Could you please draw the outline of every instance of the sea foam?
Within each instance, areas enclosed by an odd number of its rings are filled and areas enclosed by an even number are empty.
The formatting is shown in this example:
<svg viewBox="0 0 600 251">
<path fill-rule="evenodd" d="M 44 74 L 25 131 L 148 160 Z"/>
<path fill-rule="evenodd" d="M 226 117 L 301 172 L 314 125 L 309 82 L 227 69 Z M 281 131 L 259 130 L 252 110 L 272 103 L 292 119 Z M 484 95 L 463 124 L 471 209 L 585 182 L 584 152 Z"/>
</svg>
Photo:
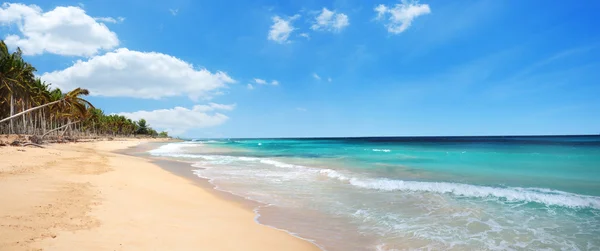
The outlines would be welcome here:
<svg viewBox="0 0 600 251">
<path fill-rule="evenodd" d="M 372 149 L 372 151 L 377 152 L 391 152 L 391 150 L 389 149 Z"/>
<path fill-rule="evenodd" d="M 582 195 L 555 190 L 536 188 L 506 187 L 497 187 L 481 186 L 457 183 L 445 182 L 431 182 L 409 181 L 386 179 L 349 178 L 349 183 L 354 186 L 361 188 L 388 191 L 427 192 L 446 194 L 457 196 L 479 198 L 494 198 L 503 201 L 514 202 L 518 202 L 522 201 L 539 203 L 549 206 L 559 206 L 573 208 L 587 208 L 600 209 L 600 197 Z M 347 181 L 347 178 L 342 179 Z"/>
<path fill-rule="evenodd" d="M 185 152 L 184 148 L 193 147 L 195 147 L 199 145 L 198 143 L 190 142 L 182 142 L 178 143 L 172 143 L 163 145 L 155 149 L 148 151 L 151 155 L 158 156 L 162 156 L 177 155 L 183 153 L 181 152 Z M 176 157 L 178 156 L 174 156 L 172 157 Z"/>
<path fill-rule="evenodd" d="M 482 186 L 466 184 L 446 182 L 431 182 L 411 181 L 397 180 L 381 178 L 369 178 L 349 177 L 341 174 L 334 170 L 328 169 L 324 169 L 319 172 L 331 178 L 346 182 L 357 188 L 387 191 L 428 192 L 442 194 L 448 194 L 456 196 L 476 198 L 492 198 L 500 201 L 515 202 L 531 202 L 543 204 L 547 206 L 557 206 L 573 208 L 587 208 L 600 209 L 600 197 L 583 195 L 556 190 L 542 188 L 498 187 Z"/>
</svg>

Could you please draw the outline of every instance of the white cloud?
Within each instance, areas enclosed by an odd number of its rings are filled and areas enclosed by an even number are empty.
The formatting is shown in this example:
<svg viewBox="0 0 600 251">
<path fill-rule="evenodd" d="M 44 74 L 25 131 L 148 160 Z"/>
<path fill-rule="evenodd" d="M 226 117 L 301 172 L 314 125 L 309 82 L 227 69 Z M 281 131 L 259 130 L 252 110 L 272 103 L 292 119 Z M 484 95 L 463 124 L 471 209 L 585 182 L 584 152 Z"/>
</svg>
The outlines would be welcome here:
<svg viewBox="0 0 600 251">
<path fill-rule="evenodd" d="M 318 74 L 314 73 L 313 72 L 312 77 L 315 78 L 317 80 L 321 80 L 321 78 Z"/>
<path fill-rule="evenodd" d="M 186 95 L 194 100 L 201 98 L 208 98 L 216 93 L 220 89 L 235 81 L 224 72 L 218 71 L 213 73 L 206 69 L 195 69 L 191 64 L 172 56 L 155 52 L 147 52 L 131 51 L 124 48 L 99 56 L 95 56 L 86 61 L 79 60 L 72 66 L 63 70 L 45 73 L 40 77 L 46 81 L 64 90 L 68 90 L 78 87 L 90 89 L 91 95 L 115 97 L 158 98 Z"/>
<path fill-rule="evenodd" d="M 349 19 L 347 15 L 342 13 L 336 13 L 335 11 L 331 11 L 326 8 L 323 8 L 320 14 L 315 17 L 315 21 L 311 27 L 311 29 L 325 31 L 340 32 L 341 30 L 349 25 Z"/>
<path fill-rule="evenodd" d="M 193 107 L 196 109 L 202 111 L 225 110 L 228 111 L 235 109 L 236 105 L 237 104 L 232 104 L 228 105 L 213 103 L 209 103 L 209 105 L 197 105 Z"/>
<path fill-rule="evenodd" d="M 310 35 L 307 33 L 301 33 L 298 35 L 307 39 L 310 39 Z"/>
<path fill-rule="evenodd" d="M 254 88 L 255 87 L 251 84 L 247 84 L 247 88 L 250 90 L 253 90 Z"/>
<path fill-rule="evenodd" d="M 258 78 L 254 78 L 253 80 L 255 84 L 262 85 L 268 85 L 268 84 L 276 86 L 280 84 L 279 83 L 277 80 L 272 80 L 269 84 L 269 82 L 263 79 Z M 254 89 L 254 86 L 252 86 L 252 88 L 249 87 L 251 86 L 249 83 L 248 87 L 249 89 Z"/>
<path fill-rule="evenodd" d="M 290 34 L 296 29 L 292 24 L 292 22 L 301 16 L 297 14 L 287 19 L 284 19 L 278 16 L 274 16 L 272 19 L 273 23 L 270 30 L 268 35 L 268 39 L 282 44 L 284 43 L 288 43 Z"/>
<path fill-rule="evenodd" d="M 332 82 L 332 78 L 330 76 L 327 80 L 328 82 Z"/>
<path fill-rule="evenodd" d="M 384 19 L 389 14 L 388 22 L 385 25 L 389 33 L 397 34 L 401 33 L 408 29 L 415 18 L 419 16 L 428 14 L 431 12 L 430 8 L 428 4 L 419 4 L 418 1 L 412 0 L 402 0 L 401 3 L 397 4 L 392 7 L 389 7 L 382 4 L 378 5 L 374 10 L 377 14 L 377 19 L 380 20 Z"/>
<path fill-rule="evenodd" d="M 117 17 L 116 19 L 112 17 L 95 17 L 94 19 L 97 21 L 109 23 L 121 23 L 126 19 L 123 17 Z"/>
<path fill-rule="evenodd" d="M 268 83 L 263 79 L 255 78 L 254 81 L 256 84 L 264 85 Z"/>
<path fill-rule="evenodd" d="M 51 11 L 45 12 L 39 7 L 35 5 L 27 5 L 15 3 L 4 3 L 0 8 L 0 24 L 5 25 L 16 25 L 21 34 L 19 35 L 11 34 L 7 35 L 4 39 L 7 45 L 11 47 L 20 47 L 25 55 L 34 55 L 41 54 L 45 52 L 62 55 L 75 56 L 90 56 L 95 54 L 99 51 L 112 49 L 119 45 L 119 41 L 116 34 L 108 29 L 104 24 L 87 15 L 84 10 L 77 6 L 57 7 Z"/>
<path fill-rule="evenodd" d="M 308 110 L 306 108 L 298 107 L 297 106 L 296 110 L 301 112 L 305 112 Z"/>
<path fill-rule="evenodd" d="M 207 105 L 198 105 L 194 106 L 190 109 L 183 107 L 177 107 L 170 109 L 162 109 L 150 111 L 123 112 L 118 114 L 137 120 L 144 118 L 152 128 L 158 131 L 166 130 L 170 135 L 179 135 L 193 128 L 202 128 L 218 126 L 226 122 L 230 118 L 217 111 L 230 111 L 235 108 L 235 104 L 229 105 L 211 103 Z"/>
<path fill-rule="evenodd" d="M 169 9 L 169 11 L 173 16 L 177 16 L 178 14 L 179 9 Z"/>
</svg>

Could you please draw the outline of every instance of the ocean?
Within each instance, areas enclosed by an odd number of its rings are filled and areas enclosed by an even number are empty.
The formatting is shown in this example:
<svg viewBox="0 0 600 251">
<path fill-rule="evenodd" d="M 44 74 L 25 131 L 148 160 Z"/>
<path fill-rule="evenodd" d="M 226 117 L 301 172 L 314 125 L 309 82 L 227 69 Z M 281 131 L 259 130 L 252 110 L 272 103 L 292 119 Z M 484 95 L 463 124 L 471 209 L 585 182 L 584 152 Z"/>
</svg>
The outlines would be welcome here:
<svg viewBox="0 0 600 251">
<path fill-rule="evenodd" d="M 600 250 L 600 136 L 554 136 L 550 137 L 403 137 L 197 140 L 166 144 L 147 152 L 151 155 L 189 162 L 198 177 L 209 179 L 216 188 L 263 204 L 255 209 L 259 223 L 275 227 L 311 241 L 328 251 L 349 250 Z"/>
</svg>

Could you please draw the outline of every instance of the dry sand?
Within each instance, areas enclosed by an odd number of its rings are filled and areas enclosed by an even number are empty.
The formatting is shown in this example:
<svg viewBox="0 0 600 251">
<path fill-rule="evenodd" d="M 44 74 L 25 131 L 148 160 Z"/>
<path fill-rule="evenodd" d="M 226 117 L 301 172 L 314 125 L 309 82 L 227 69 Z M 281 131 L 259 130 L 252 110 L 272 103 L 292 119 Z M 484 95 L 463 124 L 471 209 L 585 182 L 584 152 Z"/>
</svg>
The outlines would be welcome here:
<svg viewBox="0 0 600 251">
<path fill-rule="evenodd" d="M 45 149 L 13 147 L 0 147 L 0 250 L 205 250 L 209 251 L 230 250 L 319 250 L 315 245 L 278 230 L 255 223 L 254 213 L 236 202 L 223 199 L 209 190 L 193 184 L 188 180 L 170 173 L 142 158 L 117 154 L 113 151 L 136 145 L 141 141 L 103 141 L 71 144 L 52 145 Z"/>
</svg>

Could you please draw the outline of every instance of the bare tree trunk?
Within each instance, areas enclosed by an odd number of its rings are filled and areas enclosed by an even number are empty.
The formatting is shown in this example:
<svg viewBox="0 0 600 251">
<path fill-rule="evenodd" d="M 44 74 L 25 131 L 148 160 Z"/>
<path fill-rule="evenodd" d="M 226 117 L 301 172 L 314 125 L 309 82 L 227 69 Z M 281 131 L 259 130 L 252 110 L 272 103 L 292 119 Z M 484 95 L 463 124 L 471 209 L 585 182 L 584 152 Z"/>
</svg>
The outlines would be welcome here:
<svg viewBox="0 0 600 251">
<path fill-rule="evenodd" d="M 36 128 L 37 126 L 37 130 L 35 134 L 38 135 L 36 134 L 41 134 L 43 129 L 42 128 L 42 118 L 43 110 L 45 109 L 41 109 L 37 115 L 37 119 L 36 119 L 38 123 L 37 122 Z"/>
<path fill-rule="evenodd" d="M 60 136 L 63 137 L 68 130 L 69 132 L 70 126 L 72 124 L 68 123 L 64 126 L 66 126 L 65 130 L 62 132 Z"/>
<path fill-rule="evenodd" d="M 14 113 L 14 96 L 15 95 L 11 94 L 10 101 L 10 116 L 12 117 Z M 13 123 L 12 120 L 9 126 L 9 134 L 13 134 L 14 133 L 13 128 Z"/>
<path fill-rule="evenodd" d="M 36 110 L 53 104 L 63 101 L 62 99 L 60 100 L 59 100 L 42 105 L 29 109 L 23 111 L 17 114 L 12 115 L 10 117 L 0 120 L 0 123 L 7 121 L 12 121 L 12 119 L 18 117 L 22 115 Z M 11 110 L 11 114 L 12 114 L 12 108 Z M 12 107 L 12 102 L 11 105 Z"/>
<path fill-rule="evenodd" d="M 70 131 L 71 127 L 71 123 L 70 119 L 71 118 L 67 119 L 67 126 L 63 132 L 62 131 L 61 136 L 64 136 L 67 131 L 71 132 Z M 68 136 L 71 134 L 66 135 Z"/>
<path fill-rule="evenodd" d="M 27 130 L 26 126 L 27 126 L 26 116 L 22 116 L 22 124 L 23 122 L 22 126 L 23 128 L 22 131 L 23 129 L 22 133 L 24 134 L 27 134 Z M 23 100 L 21 100 L 21 109 L 22 107 L 21 111 L 25 111 L 25 101 Z"/>
<path fill-rule="evenodd" d="M 68 123 L 68 124 L 58 127 L 48 131 L 43 135 L 42 134 L 42 138 L 51 133 L 57 131 L 66 127 L 68 127 L 73 123 Z M 68 129 L 68 128 L 62 133 L 63 135 Z M 76 123 L 80 121 L 76 121 L 75 123 Z"/>
<path fill-rule="evenodd" d="M 50 122 L 49 129 L 52 130 L 50 129 L 54 127 L 53 119 L 53 115 L 51 114 L 50 114 L 50 119 L 49 117 Z M 44 133 L 45 134 L 48 132 Z"/>
<path fill-rule="evenodd" d="M 46 119 L 45 115 L 46 115 L 44 111 L 45 111 L 45 108 L 44 108 L 40 111 L 42 111 L 41 116 L 42 114 L 42 119 L 41 117 L 42 123 L 42 134 L 45 134 L 46 130 Z"/>
</svg>

